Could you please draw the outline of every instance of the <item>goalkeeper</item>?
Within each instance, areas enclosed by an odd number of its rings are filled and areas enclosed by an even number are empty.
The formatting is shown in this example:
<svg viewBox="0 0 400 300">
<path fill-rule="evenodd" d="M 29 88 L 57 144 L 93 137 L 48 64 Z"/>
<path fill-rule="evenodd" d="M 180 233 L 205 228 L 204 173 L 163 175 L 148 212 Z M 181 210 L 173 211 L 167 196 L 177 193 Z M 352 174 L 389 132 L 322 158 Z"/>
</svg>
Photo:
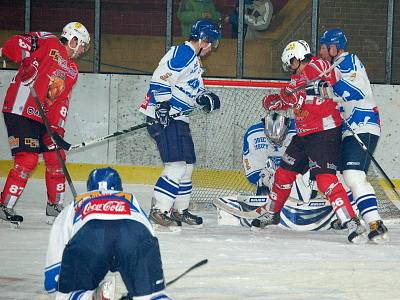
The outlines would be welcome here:
<svg viewBox="0 0 400 300">
<path fill-rule="evenodd" d="M 280 163 L 282 155 L 296 132 L 294 125 L 294 120 L 284 116 L 276 112 L 271 112 L 259 122 L 250 126 L 244 134 L 243 143 L 243 164 L 248 181 L 257 186 L 256 195 L 269 195 L 274 178 L 274 174 Z M 299 174 L 291 191 L 290 197 L 305 202 L 313 198 L 317 195 L 317 189 L 313 190 L 314 182 L 309 180 L 309 171 L 304 174 Z"/>
</svg>

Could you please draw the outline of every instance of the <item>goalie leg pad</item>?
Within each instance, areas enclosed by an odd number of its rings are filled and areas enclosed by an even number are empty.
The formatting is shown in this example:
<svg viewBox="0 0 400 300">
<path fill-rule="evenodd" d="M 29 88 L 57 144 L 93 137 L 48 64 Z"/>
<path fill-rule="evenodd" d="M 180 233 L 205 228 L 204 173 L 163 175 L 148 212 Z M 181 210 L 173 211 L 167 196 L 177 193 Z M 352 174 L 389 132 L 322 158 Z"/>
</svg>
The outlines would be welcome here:
<svg viewBox="0 0 400 300">
<path fill-rule="evenodd" d="M 24 190 L 29 177 L 31 173 L 35 168 L 38 162 L 38 154 L 31 152 L 20 152 L 15 155 L 14 160 L 14 167 L 10 170 L 1 195 L 1 203 L 9 208 L 13 208 Z"/>
<path fill-rule="evenodd" d="M 369 223 L 381 220 L 381 218 L 378 212 L 377 204 L 377 200 L 375 192 L 371 184 L 367 180 L 365 172 L 357 170 L 346 170 L 343 172 L 343 176 L 353 195 L 353 198 L 361 215 L 366 222 Z"/>
<path fill-rule="evenodd" d="M 337 175 L 332 174 L 323 173 L 325 174 L 317 174 L 316 179 L 319 190 L 324 194 L 331 204 L 338 218 L 341 222 L 343 224 L 351 219 L 356 216 L 355 213 L 347 196 L 347 194 L 342 185 L 338 180 Z"/>
<path fill-rule="evenodd" d="M 184 161 L 168 163 L 167 162 L 161 176 L 156 183 L 154 189 L 154 194 L 155 202 L 154 207 L 161 210 L 161 212 L 169 211 L 173 205 L 178 194 L 179 190 L 179 186 L 180 182 L 185 174 L 187 166 Z"/>
<path fill-rule="evenodd" d="M 48 202 L 53 203 L 61 204 L 64 202 L 65 188 L 65 176 L 62 167 L 59 162 L 55 151 L 50 151 L 52 152 L 47 152 L 43 153 L 43 156 L 46 168 L 45 177 L 48 198 Z M 64 151 L 60 151 L 61 156 L 64 161 L 66 157 Z"/>
<path fill-rule="evenodd" d="M 292 186 L 296 178 L 297 173 L 293 171 L 287 170 L 279 166 L 275 174 L 275 178 L 274 182 L 270 196 L 271 200 L 275 202 L 273 206 L 273 212 L 276 213 L 281 211 L 283 207 L 291 192 Z"/>
</svg>

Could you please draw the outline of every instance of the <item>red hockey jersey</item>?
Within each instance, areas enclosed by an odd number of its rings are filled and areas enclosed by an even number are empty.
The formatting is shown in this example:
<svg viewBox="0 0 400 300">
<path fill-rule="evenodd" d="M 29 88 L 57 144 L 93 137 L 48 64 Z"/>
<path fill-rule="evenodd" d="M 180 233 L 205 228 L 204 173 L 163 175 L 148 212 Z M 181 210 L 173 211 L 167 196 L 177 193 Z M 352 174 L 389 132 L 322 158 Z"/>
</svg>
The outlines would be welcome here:
<svg viewBox="0 0 400 300">
<path fill-rule="evenodd" d="M 67 51 L 65 47 L 56 36 L 46 32 L 36 32 L 26 35 L 17 35 L 12 37 L 4 43 L 2 52 L 4 56 L 17 63 L 21 63 L 22 59 L 27 59 L 38 66 L 38 74 L 33 85 L 44 110 L 47 114 L 50 124 L 56 126 L 63 123 L 67 114 L 70 93 L 78 78 L 78 69 L 76 63 L 68 57 Z M 28 86 L 24 86 L 21 81 L 18 71 L 11 82 L 6 94 L 2 111 L 8 113 L 17 114 L 36 121 L 43 123 L 38 111 L 35 101 L 30 94 L 30 90 Z M 54 104 L 55 108 L 51 108 Z"/>
<path fill-rule="evenodd" d="M 323 72 L 327 70 L 330 66 L 329 62 L 313 57 L 308 65 L 303 69 L 302 74 L 296 74 L 291 76 L 291 81 L 289 85 L 281 90 L 281 97 L 282 99 L 275 109 L 286 109 L 293 108 L 294 110 L 296 128 L 298 136 L 302 136 L 338 127 L 342 124 L 342 119 L 336 103 L 331 99 L 324 99 L 318 96 L 310 95 L 306 95 L 305 88 L 290 94 L 296 88 L 303 85 L 309 80 L 315 79 Z M 332 85 L 336 83 L 337 80 L 334 72 L 328 72 L 326 75 L 319 78 L 328 82 Z"/>
</svg>

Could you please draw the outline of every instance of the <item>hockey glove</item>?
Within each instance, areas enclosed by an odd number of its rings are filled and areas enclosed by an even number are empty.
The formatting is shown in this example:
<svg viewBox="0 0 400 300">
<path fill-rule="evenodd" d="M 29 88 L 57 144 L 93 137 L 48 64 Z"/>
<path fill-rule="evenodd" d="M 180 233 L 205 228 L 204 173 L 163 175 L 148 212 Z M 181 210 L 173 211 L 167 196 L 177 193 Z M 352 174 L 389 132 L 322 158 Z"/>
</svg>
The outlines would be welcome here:
<svg viewBox="0 0 400 300">
<path fill-rule="evenodd" d="M 262 100 L 262 106 L 267 110 L 272 110 L 276 109 L 279 105 L 281 101 L 281 98 L 279 94 L 269 94 L 271 95 L 266 95 Z"/>
<path fill-rule="evenodd" d="M 168 126 L 169 122 L 170 122 L 171 118 L 169 114 L 170 108 L 170 103 L 169 101 L 165 101 L 163 102 L 157 102 L 155 108 L 155 117 L 158 123 L 164 126 L 164 127 Z"/>
<path fill-rule="evenodd" d="M 200 94 L 196 99 L 196 103 L 201 106 L 204 111 L 208 113 L 212 111 L 220 108 L 220 101 L 219 97 L 215 94 L 211 92 L 207 92 Z"/>
<path fill-rule="evenodd" d="M 38 73 L 38 66 L 37 68 L 38 63 L 28 58 L 25 58 L 22 62 L 20 67 L 19 70 L 19 74 L 23 85 L 28 85 L 32 83 L 36 78 Z"/>
<path fill-rule="evenodd" d="M 315 96 L 319 96 L 323 98 L 334 98 L 335 96 L 332 87 L 329 82 L 322 80 L 317 80 L 312 83 L 306 86 L 306 94 L 309 95 Z"/>
<path fill-rule="evenodd" d="M 57 145 L 62 144 L 64 133 L 65 132 L 64 128 L 60 127 L 51 126 L 52 134 L 53 138 L 48 135 L 48 133 L 45 133 L 42 139 L 43 143 L 47 148 L 49 150 L 53 150 L 55 149 Z M 63 148 L 65 147 L 60 147 Z"/>
</svg>

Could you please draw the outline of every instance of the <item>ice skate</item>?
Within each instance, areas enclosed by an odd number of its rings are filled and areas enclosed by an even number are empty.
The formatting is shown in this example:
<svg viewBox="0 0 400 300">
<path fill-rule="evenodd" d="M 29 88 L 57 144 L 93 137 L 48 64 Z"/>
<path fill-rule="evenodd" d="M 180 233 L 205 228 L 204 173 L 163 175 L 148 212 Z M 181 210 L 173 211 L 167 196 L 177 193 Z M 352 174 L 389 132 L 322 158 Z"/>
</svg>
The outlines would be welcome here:
<svg viewBox="0 0 400 300">
<path fill-rule="evenodd" d="M 344 224 L 348 230 L 349 234 L 348 235 L 348 240 L 349 242 L 358 244 L 363 242 L 365 241 L 364 237 L 366 232 L 366 229 L 362 225 L 358 217 L 354 217 Z"/>
<path fill-rule="evenodd" d="M 55 219 L 63 209 L 63 205 L 62 204 L 54 203 L 47 202 L 46 211 L 46 219 L 47 217 L 46 223 L 50 225 L 52 225 L 53 224 Z"/>
<path fill-rule="evenodd" d="M 193 225 L 197 227 L 202 227 L 203 222 L 202 218 L 189 212 L 187 208 L 182 211 L 180 211 L 173 209 L 171 211 L 171 219 L 175 220 L 178 224 L 180 226 L 184 223 L 188 224 L 189 225 Z"/>
<path fill-rule="evenodd" d="M 156 231 L 163 232 L 177 232 L 181 230 L 176 221 L 172 219 L 171 218 L 168 214 L 168 212 L 161 212 L 161 210 L 157 208 L 152 208 L 150 211 L 149 216 L 150 220 L 153 224 L 153 226 Z"/>
<path fill-rule="evenodd" d="M 336 230 L 342 230 L 346 228 L 340 221 L 341 220 L 337 219 L 335 220 L 330 223 L 331 229 Z"/>
<path fill-rule="evenodd" d="M 0 205 L 0 219 L 7 222 L 12 223 L 10 224 L 17 226 L 18 228 L 23 221 L 23 217 L 20 215 L 16 214 L 16 213 L 13 208 L 9 208 L 1 204 Z"/>
<path fill-rule="evenodd" d="M 264 214 L 257 218 L 252 220 L 251 225 L 251 230 L 257 230 L 265 228 L 266 226 L 273 225 L 278 225 L 280 221 L 280 213 L 272 213 L 268 212 Z"/>
<path fill-rule="evenodd" d="M 369 224 L 370 231 L 368 235 L 368 239 L 372 242 L 377 243 L 383 242 L 381 241 L 386 240 L 389 238 L 387 233 L 388 231 L 387 227 L 384 225 L 382 220 L 378 220 L 370 223 Z"/>
</svg>

